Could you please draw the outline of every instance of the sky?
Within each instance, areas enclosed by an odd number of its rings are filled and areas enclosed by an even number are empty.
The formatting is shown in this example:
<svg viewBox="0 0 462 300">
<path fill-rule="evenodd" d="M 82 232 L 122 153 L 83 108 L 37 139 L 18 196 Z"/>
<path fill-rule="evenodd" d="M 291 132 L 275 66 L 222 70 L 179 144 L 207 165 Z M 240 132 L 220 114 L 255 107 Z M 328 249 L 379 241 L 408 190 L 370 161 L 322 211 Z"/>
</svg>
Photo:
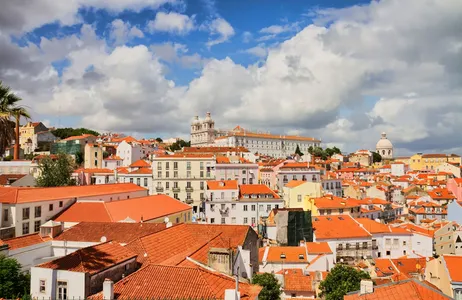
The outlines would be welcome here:
<svg viewBox="0 0 462 300">
<path fill-rule="evenodd" d="M 0 80 L 16 92 L 31 111 L 34 120 L 56 127 L 85 127 L 104 132 L 122 132 L 139 137 L 189 137 L 190 123 L 195 114 L 203 118 L 209 110 L 217 128 L 228 129 L 239 125 L 247 129 L 282 134 L 296 134 L 320 138 L 325 146 L 336 146 L 347 152 L 365 148 L 373 150 L 383 131 L 394 144 L 396 155 L 407 155 L 418 152 L 441 152 L 462 154 L 462 17 L 462 0 L 383 0 L 379 1 L 339 0 L 37 0 L 16 0 L 3 3 L 0 12 Z"/>
</svg>

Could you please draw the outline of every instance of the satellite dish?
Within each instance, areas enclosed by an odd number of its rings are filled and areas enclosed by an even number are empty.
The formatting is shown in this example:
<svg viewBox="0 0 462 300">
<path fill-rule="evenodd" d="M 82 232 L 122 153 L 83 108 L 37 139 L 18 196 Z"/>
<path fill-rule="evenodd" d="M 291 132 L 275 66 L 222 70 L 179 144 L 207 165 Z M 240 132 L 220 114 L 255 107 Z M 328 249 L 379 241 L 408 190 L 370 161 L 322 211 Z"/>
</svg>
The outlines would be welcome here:
<svg viewBox="0 0 462 300">
<path fill-rule="evenodd" d="M 164 223 L 168 223 L 169 222 L 169 218 L 167 217 L 164 218 Z"/>
<path fill-rule="evenodd" d="M 100 242 L 105 243 L 107 240 L 108 239 L 104 236 L 102 236 L 100 240 Z"/>
</svg>

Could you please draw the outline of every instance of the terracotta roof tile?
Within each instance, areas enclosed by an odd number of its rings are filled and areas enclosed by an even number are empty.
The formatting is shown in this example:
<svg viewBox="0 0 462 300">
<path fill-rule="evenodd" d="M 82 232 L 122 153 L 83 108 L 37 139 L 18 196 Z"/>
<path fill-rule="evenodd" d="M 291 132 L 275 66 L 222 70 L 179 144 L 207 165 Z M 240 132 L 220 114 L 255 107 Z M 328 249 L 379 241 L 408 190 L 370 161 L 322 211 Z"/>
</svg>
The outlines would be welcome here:
<svg viewBox="0 0 462 300">
<path fill-rule="evenodd" d="M 341 216 L 319 216 L 313 217 L 313 226 L 315 230 L 314 234 L 317 240 L 330 239 L 352 238 L 355 237 L 369 237 L 372 235 L 364 229 L 361 225 L 348 215 L 343 215 Z"/>
<path fill-rule="evenodd" d="M 305 183 L 306 183 L 306 181 L 296 180 L 292 180 L 286 184 L 285 187 L 292 188 L 299 186 Z"/>
<path fill-rule="evenodd" d="M 271 195 L 271 197 L 275 199 L 279 199 L 280 197 L 272 190 L 267 186 L 263 184 L 242 184 L 244 185 L 240 185 L 240 194 L 242 198 L 245 195 Z"/>
<path fill-rule="evenodd" d="M 130 172 L 127 174 L 137 174 L 152 175 L 152 170 L 151 168 L 147 168 L 143 167 L 144 168 L 140 168 L 136 170 Z"/>
<path fill-rule="evenodd" d="M 207 189 L 210 190 L 237 190 L 238 188 L 238 181 L 236 180 L 224 180 L 220 181 L 207 181 Z"/>
<path fill-rule="evenodd" d="M 306 254 L 306 248 L 298 246 L 278 246 L 276 247 L 268 247 L 268 252 L 266 260 L 267 262 L 271 262 L 298 263 L 303 263 L 307 264 L 308 260 Z M 263 259 L 263 255 L 259 260 L 261 261 Z"/>
<path fill-rule="evenodd" d="M 112 223 L 86 222 L 82 222 L 65 231 L 53 239 L 56 240 L 70 241 L 91 242 L 100 242 L 102 237 L 105 236 L 107 240 L 120 242 L 121 243 L 128 243 L 138 238 L 166 229 L 165 223 L 122 223 L 118 222 Z"/>
<path fill-rule="evenodd" d="M 138 160 L 133 163 L 128 167 L 132 168 L 148 168 L 152 166 L 149 163 L 142 159 L 141 159 L 139 160 Z"/>
<path fill-rule="evenodd" d="M 152 299 L 224 299 L 225 290 L 235 288 L 235 282 L 234 278 L 200 267 L 186 267 L 155 265 L 148 265 L 121 280 L 114 285 L 114 299 L 133 299 L 135 298 Z M 261 290 L 261 287 L 240 282 L 239 287 L 241 295 L 241 299 L 256 299 Z M 90 299 L 103 299 L 101 292 L 90 297 Z"/>
<path fill-rule="evenodd" d="M 135 222 L 146 221 L 168 216 L 177 213 L 190 211 L 192 207 L 173 198 L 166 195 L 154 195 L 150 196 L 107 202 L 100 201 L 96 202 L 88 202 L 84 201 L 75 203 L 71 206 L 54 220 L 60 222 L 119 222 L 126 219 L 130 219 Z"/>
<path fill-rule="evenodd" d="M 313 199 L 315 205 L 318 209 L 339 208 L 352 208 L 359 207 L 362 201 L 357 199 L 351 198 L 343 198 L 330 195 L 331 196 L 326 196 L 315 198 Z"/>
<path fill-rule="evenodd" d="M 443 258 L 446 264 L 446 266 L 449 272 L 449 274 L 451 281 L 460 282 L 462 282 L 462 267 L 461 269 L 462 263 L 462 256 L 448 255 L 443 255 Z"/>
<path fill-rule="evenodd" d="M 0 174 L 0 185 L 5 185 L 9 184 L 10 180 L 17 180 L 22 178 L 28 174 Z"/>
<path fill-rule="evenodd" d="M 80 249 L 68 255 L 43 264 L 38 265 L 37 267 L 71 271 L 76 272 L 82 272 L 92 274 L 92 275 L 100 272 L 110 267 L 123 262 L 129 259 L 136 257 L 136 253 L 125 247 L 121 246 L 117 243 L 109 242 Z"/>
<path fill-rule="evenodd" d="M 284 283 L 284 290 L 292 292 L 313 292 L 312 278 L 313 277 L 309 275 L 305 275 L 301 269 L 288 269 L 283 271 Z"/>
<path fill-rule="evenodd" d="M 34 234 L 25 235 L 20 237 L 12 238 L 10 239 L 0 240 L 0 246 L 3 245 L 8 245 L 8 250 L 13 250 L 21 248 L 26 247 L 45 242 L 51 240 L 51 238 L 46 237 L 42 238 L 39 234 L 34 233 Z"/>
<path fill-rule="evenodd" d="M 326 242 L 307 242 L 306 245 L 308 252 L 308 254 L 328 254 L 333 253 L 328 243 Z"/>
</svg>

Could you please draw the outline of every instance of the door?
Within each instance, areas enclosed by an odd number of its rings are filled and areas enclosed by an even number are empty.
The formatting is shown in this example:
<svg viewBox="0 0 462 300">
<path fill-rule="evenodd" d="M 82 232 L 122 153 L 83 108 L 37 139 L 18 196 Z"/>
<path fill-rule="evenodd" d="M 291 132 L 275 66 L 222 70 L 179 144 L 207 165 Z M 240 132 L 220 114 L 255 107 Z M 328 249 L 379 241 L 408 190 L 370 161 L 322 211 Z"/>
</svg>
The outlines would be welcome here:
<svg viewBox="0 0 462 300">
<path fill-rule="evenodd" d="M 57 284 L 57 299 L 60 300 L 67 300 L 67 282 L 63 281 L 58 281 Z"/>
</svg>

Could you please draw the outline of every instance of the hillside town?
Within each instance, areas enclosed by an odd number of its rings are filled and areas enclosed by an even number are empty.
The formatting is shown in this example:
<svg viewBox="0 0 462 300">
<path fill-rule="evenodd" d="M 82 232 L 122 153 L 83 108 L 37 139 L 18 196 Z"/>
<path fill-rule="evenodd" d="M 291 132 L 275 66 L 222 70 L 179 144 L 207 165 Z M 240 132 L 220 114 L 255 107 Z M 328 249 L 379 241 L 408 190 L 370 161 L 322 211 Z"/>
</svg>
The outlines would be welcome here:
<svg viewBox="0 0 462 300">
<path fill-rule="evenodd" d="M 22 271 L 30 275 L 30 296 L 35 299 L 258 299 L 264 288 L 255 279 L 266 274 L 275 280 L 280 299 L 323 299 L 329 291 L 326 287 L 342 267 L 362 275 L 357 290 L 346 291 L 343 299 L 387 299 L 386 295 L 396 293 L 414 299 L 461 299 L 462 295 L 462 165 L 461 156 L 450 153 L 419 153 L 406 157 L 396 157 L 392 141 L 383 132 L 374 146 L 347 154 L 336 148 L 323 148 L 321 138 L 253 132 L 240 126 L 227 130 L 217 130 L 211 113 L 207 112 L 204 118 L 194 117 L 190 124 L 190 142 L 178 147 L 180 139 L 138 139 L 118 133 L 76 135 L 61 139 L 41 122 L 28 122 L 19 128 L 18 144 L 13 140 L 2 157 L 15 156 L 0 162 L 0 254 L 19 263 Z M 47 172 L 45 161 L 58 161 L 62 155 L 70 158 L 73 168 L 67 173 L 72 183 L 52 186 L 42 184 Z"/>
</svg>

